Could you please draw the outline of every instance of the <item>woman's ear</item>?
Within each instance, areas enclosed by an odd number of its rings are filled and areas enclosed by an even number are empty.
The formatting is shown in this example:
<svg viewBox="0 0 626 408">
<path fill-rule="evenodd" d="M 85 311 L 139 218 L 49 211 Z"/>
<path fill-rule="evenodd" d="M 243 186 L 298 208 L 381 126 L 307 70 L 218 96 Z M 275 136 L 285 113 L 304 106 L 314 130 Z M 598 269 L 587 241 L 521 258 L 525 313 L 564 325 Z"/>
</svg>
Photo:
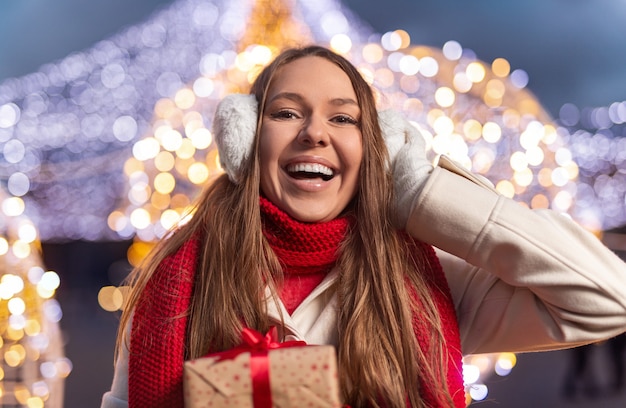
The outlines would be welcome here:
<svg viewBox="0 0 626 408">
<path fill-rule="evenodd" d="M 250 156 L 252 149 L 257 126 L 258 110 L 258 104 L 254 95 L 244 94 L 233 94 L 225 96 L 217 107 L 213 123 L 213 131 L 219 154 L 221 164 L 233 183 L 239 183 L 243 164 Z"/>
</svg>

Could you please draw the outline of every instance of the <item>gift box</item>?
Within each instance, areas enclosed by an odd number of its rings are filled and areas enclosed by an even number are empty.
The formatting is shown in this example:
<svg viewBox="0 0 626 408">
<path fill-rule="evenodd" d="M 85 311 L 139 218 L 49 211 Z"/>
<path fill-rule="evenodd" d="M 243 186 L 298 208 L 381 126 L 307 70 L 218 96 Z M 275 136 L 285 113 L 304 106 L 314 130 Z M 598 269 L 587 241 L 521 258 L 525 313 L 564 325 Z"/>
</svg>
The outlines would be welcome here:
<svg viewBox="0 0 626 408">
<path fill-rule="evenodd" d="M 340 402 L 335 349 L 331 346 L 313 346 L 300 341 L 280 343 L 272 341 L 269 335 L 265 336 L 245 328 L 243 335 L 245 341 L 243 345 L 231 350 L 186 362 L 184 368 L 184 399 L 186 408 L 219 407 L 281 408 L 302 407 L 325 408 L 338 408 L 342 406 Z"/>
</svg>

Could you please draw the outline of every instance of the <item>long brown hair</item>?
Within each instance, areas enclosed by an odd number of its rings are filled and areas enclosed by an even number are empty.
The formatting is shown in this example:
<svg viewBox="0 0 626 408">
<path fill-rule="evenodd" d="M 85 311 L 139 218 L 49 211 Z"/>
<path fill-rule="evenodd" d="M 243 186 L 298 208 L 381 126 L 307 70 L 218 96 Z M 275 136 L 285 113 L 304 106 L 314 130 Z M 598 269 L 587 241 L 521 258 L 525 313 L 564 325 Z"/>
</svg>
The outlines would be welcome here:
<svg viewBox="0 0 626 408">
<path fill-rule="evenodd" d="M 426 257 L 418 251 L 411 250 L 393 226 L 393 182 L 384 141 L 381 134 L 373 93 L 356 68 L 344 58 L 323 47 L 309 47 L 285 50 L 259 74 L 251 89 L 259 104 L 259 116 L 262 117 L 267 92 L 282 67 L 297 59 L 309 56 L 324 58 L 340 67 L 350 78 L 360 106 L 363 149 L 358 191 L 349 208 L 357 221 L 344 240 L 338 261 L 340 273 L 337 284 L 340 382 L 345 402 L 355 407 L 370 406 L 401 407 L 408 403 L 413 407 L 425 407 L 420 384 L 427 384 L 441 405 L 454 406 L 446 381 L 447 356 L 443 332 L 437 308 L 423 276 L 423 271 L 428 267 Z M 225 350 L 239 343 L 242 324 L 264 332 L 270 327 L 263 290 L 269 285 L 277 302 L 276 288 L 282 278 L 281 266 L 263 236 L 259 203 L 260 176 L 258 150 L 259 120 L 253 153 L 244 165 L 240 184 L 231 183 L 224 174 L 210 184 L 199 200 L 193 219 L 168 239 L 161 242 L 143 266 L 134 271 L 130 278 L 132 289 L 121 321 L 118 348 L 127 328 L 131 311 L 138 301 L 142 290 L 162 260 L 195 234 L 203 236 L 188 321 L 186 359 L 197 358 L 211 351 Z M 420 321 L 429 337 L 427 350 L 420 348 L 414 335 L 413 321 Z M 417 294 L 417 302 L 409 292 Z"/>
</svg>

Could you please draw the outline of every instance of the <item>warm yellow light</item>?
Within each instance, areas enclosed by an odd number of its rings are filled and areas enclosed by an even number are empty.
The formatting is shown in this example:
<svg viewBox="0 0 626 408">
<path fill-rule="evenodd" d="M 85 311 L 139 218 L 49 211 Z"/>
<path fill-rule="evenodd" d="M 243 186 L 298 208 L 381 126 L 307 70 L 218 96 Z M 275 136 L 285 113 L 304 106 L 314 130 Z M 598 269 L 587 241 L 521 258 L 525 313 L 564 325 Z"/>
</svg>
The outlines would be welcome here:
<svg viewBox="0 0 626 408">
<path fill-rule="evenodd" d="M 208 179 L 209 175 L 209 170 L 205 164 L 200 162 L 198 162 L 191 165 L 188 170 L 187 176 L 191 182 L 197 185 L 203 184 Z"/>
<path fill-rule="evenodd" d="M 495 75 L 499 77 L 505 77 L 509 75 L 510 71 L 510 65 L 508 61 L 506 59 L 502 58 L 496 58 L 492 63 L 492 70 Z"/>
<path fill-rule="evenodd" d="M 55 290 L 59 287 L 60 283 L 60 279 L 57 273 L 53 271 L 46 271 L 42 276 L 38 284 L 45 288 L 49 290 Z"/>
<path fill-rule="evenodd" d="M 25 304 L 24 300 L 18 297 L 14 297 L 8 301 L 7 306 L 10 313 L 14 315 L 21 315 L 25 312 L 26 308 L 26 304 Z"/>
<path fill-rule="evenodd" d="M 176 151 L 176 155 L 182 159 L 189 159 L 193 157 L 196 151 L 196 150 L 191 140 L 187 138 L 184 138 L 180 146 Z"/>
<path fill-rule="evenodd" d="M 106 286 L 102 287 L 98 293 L 98 303 L 104 310 L 112 312 L 115 311 L 120 310 L 123 304 L 124 298 L 123 294 L 117 287 L 113 286 Z"/>
<path fill-rule="evenodd" d="M 73 368 L 72 364 L 70 360 L 66 358 L 62 358 L 57 360 L 54 364 L 56 368 L 58 375 L 59 378 L 65 378 L 69 375 Z M 123 294 L 124 292 L 123 287 L 120 287 L 120 291 L 121 289 Z"/>
<path fill-rule="evenodd" d="M 524 170 L 528 167 L 528 163 L 526 155 L 524 152 L 517 151 L 512 154 L 511 155 L 509 161 L 510 167 L 515 171 L 520 171 Z"/>
<path fill-rule="evenodd" d="M 20 404 L 25 405 L 26 405 L 27 401 L 31 396 L 31 395 L 28 389 L 24 385 L 20 384 L 19 384 L 14 387 L 14 395 Z"/>
<path fill-rule="evenodd" d="M 475 141 L 479 139 L 482 135 L 482 125 L 477 120 L 473 119 L 468 119 L 463 125 L 463 132 L 466 138 L 471 141 Z"/>
<path fill-rule="evenodd" d="M 161 224 L 166 230 L 170 230 L 171 229 L 179 222 L 181 218 L 180 214 L 176 211 L 171 209 L 168 209 L 163 212 L 160 219 Z"/>
<path fill-rule="evenodd" d="M 394 31 L 394 34 L 400 38 L 400 48 L 405 48 L 409 46 L 410 46 L 411 42 L 410 35 L 404 30 L 399 29 Z"/>
<path fill-rule="evenodd" d="M 130 216 L 130 221 L 132 226 L 136 229 L 140 230 L 146 228 L 150 225 L 151 221 L 149 212 L 143 208 L 138 208 L 133 210 Z"/>
<path fill-rule="evenodd" d="M 536 194 L 532 199 L 530 204 L 531 208 L 538 209 L 544 209 L 549 208 L 549 203 L 550 205 L 549 199 L 543 194 Z"/>
<path fill-rule="evenodd" d="M 18 239 L 12 245 L 11 249 L 13 253 L 17 258 L 24 259 L 28 257 L 31 253 L 31 248 L 29 243 L 23 241 Z"/>
<path fill-rule="evenodd" d="M 513 198 L 515 194 L 515 188 L 511 182 L 507 180 L 502 180 L 496 184 L 496 190 L 501 194 L 506 197 L 511 198 Z"/>
<path fill-rule="evenodd" d="M 502 135 L 502 131 L 500 127 L 497 123 L 493 122 L 488 122 L 483 125 L 482 134 L 484 140 L 490 143 L 497 143 L 500 139 Z"/>
<path fill-rule="evenodd" d="M 18 216 L 22 214 L 25 209 L 25 205 L 23 200 L 19 197 L 10 197 L 5 199 L 2 203 L 2 210 L 6 216 Z"/>
<path fill-rule="evenodd" d="M 349 52 L 352 47 L 352 40 L 345 34 L 337 34 L 332 37 L 330 43 L 330 47 L 336 52 L 340 54 L 345 54 Z"/>
<path fill-rule="evenodd" d="M 197 149 L 203 150 L 210 146 L 212 142 L 212 134 L 208 129 L 204 128 L 199 128 L 192 133 L 189 137 L 192 142 L 193 146 Z"/>
<path fill-rule="evenodd" d="M 173 101 L 168 98 L 161 98 L 155 105 L 154 112 L 156 116 L 162 118 L 166 118 L 172 116 L 173 112 L 178 110 L 175 105 Z"/>
<path fill-rule="evenodd" d="M 141 184 L 137 184 L 132 186 L 128 193 L 128 197 L 131 202 L 135 205 L 141 205 L 147 201 L 150 195 L 150 187 L 146 185 Z"/>
<path fill-rule="evenodd" d="M 532 171 L 528 168 L 526 168 L 521 170 L 514 173 L 514 177 L 515 183 L 519 186 L 526 187 L 530 185 L 532 183 L 533 179 L 533 175 Z"/>
<path fill-rule="evenodd" d="M 579 168 L 575 162 L 571 161 L 562 166 L 566 169 L 569 179 L 571 180 L 575 180 L 578 176 L 579 172 Z"/>
<path fill-rule="evenodd" d="M 0 278 L 0 299 L 9 299 L 24 289 L 24 283 L 23 279 L 19 276 L 14 274 L 6 273 Z"/>
<path fill-rule="evenodd" d="M 169 151 L 176 151 L 182 144 L 183 138 L 180 132 L 175 129 L 170 129 L 162 135 L 161 140 L 161 144 L 163 148 Z"/>
<path fill-rule="evenodd" d="M 435 77 L 439 72 L 439 64 L 436 59 L 430 56 L 426 56 L 419 59 L 420 65 L 420 72 L 422 76 L 429 78 Z"/>
<path fill-rule="evenodd" d="M 362 50 L 362 54 L 364 59 L 369 63 L 374 64 L 379 62 L 383 57 L 383 49 L 379 44 L 371 43 L 364 46 Z"/>
<path fill-rule="evenodd" d="M 496 99 L 503 99 L 506 89 L 504 84 L 501 80 L 497 79 L 492 79 L 487 82 L 486 89 L 486 94 L 489 98 Z"/>
<path fill-rule="evenodd" d="M 138 141 L 133 145 L 132 151 L 133 155 L 137 160 L 144 161 L 154 158 L 159 153 L 160 149 L 160 143 L 155 138 L 151 137 L 147 137 Z"/>
<path fill-rule="evenodd" d="M 243 72 L 247 72 L 251 70 L 255 65 L 254 61 L 251 57 L 251 54 L 247 51 L 243 51 L 245 52 L 239 53 L 236 57 L 235 62 L 235 66 L 239 71 Z"/>
<path fill-rule="evenodd" d="M 145 169 L 143 162 L 139 160 L 134 157 L 129 157 L 124 164 L 124 173 L 126 176 L 130 176 L 132 174 L 136 172 L 143 172 Z M 157 152 L 158 150 L 158 142 L 157 144 Z"/>
<path fill-rule="evenodd" d="M 34 319 L 28 319 L 26 322 L 24 329 L 26 335 L 31 336 L 35 336 L 41 333 L 41 327 L 40 322 Z"/>
<path fill-rule="evenodd" d="M 525 130 L 521 134 L 519 140 L 521 146 L 527 149 L 537 146 L 544 136 L 544 126 L 540 123 L 536 121 L 531 121 L 528 125 Z"/>
<path fill-rule="evenodd" d="M 26 352 L 24 348 L 21 344 L 14 344 L 5 352 L 4 357 L 6 363 L 11 367 L 16 367 L 22 364 L 26 356 Z"/>
<path fill-rule="evenodd" d="M 547 188 L 551 187 L 553 185 L 552 178 L 552 169 L 546 167 L 541 169 L 538 173 L 538 181 L 541 186 Z"/>
<path fill-rule="evenodd" d="M 542 164 L 544 160 L 545 156 L 543 149 L 542 150 L 539 146 L 535 146 L 530 148 L 526 151 L 526 155 L 528 163 L 533 166 L 538 166 Z"/>
<path fill-rule="evenodd" d="M 179 209 L 183 209 L 189 206 L 190 204 L 190 200 L 188 196 L 184 194 L 175 194 L 171 199 L 171 207 L 174 208 Z"/>
<path fill-rule="evenodd" d="M 249 48 L 249 58 L 257 65 L 266 65 L 271 61 L 273 54 L 270 48 L 264 45 L 255 45 Z"/>
<path fill-rule="evenodd" d="M 156 191 L 162 194 L 168 194 L 174 190 L 176 183 L 174 176 L 170 173 L 165 172 L 161 172 L 155 176 L 153 184 Z"/>
<path fill-rule="evenodd" d="M 160 151 L 154 159 L 154 163 L 157 170 L 161 172 L 167 172 L 173 169 L 175 163 L 175 159 L 172 153 L 165 151 Z"/>
<path fill-rule="evenodd" d="M 129 249 L 127 251 L 127 258 L 132 266 L 138 266 L 142 260 L 146 257 L 154 245 L 150 243 L 138 241 L 130 245 Z"/>
<path fill-rule="evenodd" d="M 441 116 L 434 120 L 433 128 L 438 135 L 451 135 L 454 131 L 454 123 L 452 119 L 447 116 Z"/>
<path fill-rule="evenodd" d="M 31 397 L 27 399 L 26 404 L 27 408 L 43 408 L 44 406 L 44 401 L 39 397 Z"/>
<path fill-rule="evenodd" d="M 34 242 L 37 238 L 37 231 L 34 225 L 29 222 L 21 224 L 18 228 L 18 233 L 19 239 L 25 242 L 30 243 Z"/>
<path fill-rule="evenodd" d="M 151 199 L 150 201 L 153 207 L 158 208 L 156 209 L 162 210 L 166 209 L 169 205 L 170 201 L 170 195 L 168 194 L 162 194 L 157 191 L 156 191 L 151 195 Z"/>
<path fill-rule="evenodd" d="M 553 144 L 558 138 L 558 136 L 557 129 L 553 126 L 549 124 L 545 124 L 544 127 L 543 137 L 542 140 L 544 144 L 549 145 Z"/>
<path fill-rule="evenodd" d="M 497 374 L 503 376 L 509 374 L 516 364 L 516 355 L 513 353 L 501 353 L 498 357 L 495 363 L 495 367 L 494 368 Z"/>
<path fill-rule="evenodd" d="M 389 51 L 396 51 L 402 48 L 404 44 L 404 39 L 400 31 L 402 30 L 396 30 L 398 31 L 388 32 L 382 35 L 381 39 L 381 43 L 384 48 Z"/>
<path fill-rule="evenodd" d="M 561 189 L 555 196 L 553 200 L 553 205 L 556 210 L 566 212 L 569 210 L 573 203 L 573 198 L 571 194 L 567 191 Z"/>
<path fill-rule="evenodd" d="M 461 93 L 466 93 L 470 91 L 473 85 L 473 83 L 469 78 L 465 72 L 459 72 L 454 75 L 453 84 L 456 90 Z"/>
<path fill-rule="evenodd" d="M 191 89 L 185 88 L 181 88 L 183 89 L 178 90 L 175 95 L 174 100 L 178 108 L 185 110 L 191 108 L 195 103 L 196 98 L 194 93 Z"/>
<path fill-rule="evenodd" d="M 494 163 L 496 159 L 496 153 L 494 150 L 484 147 L 475 151 L 472 161 L 472 165 L 471 169 L 480 174 L 486 174 Z"/>
<path fill-rule="evenodd" d="M 9 248 L 9 245 L 7 240 L 6 239 L 6 238 L 0 236 L 0 256 L 4 255 L 8 252 Z"/>
<path fill-rule="evenodd" d="M 107 220 L 107 224 L 111 230 L 119 232 L 124 230 L 128 223 L 128 219 L 125 216 L 121 211 L 115 210 L 109 214 Z"/>
<path fill-rule="evenodd" d="M 447 87 L 441 87 L 436 90 L 435 95 L 435 100 L 439 106 L 446 108 L 452 106 L 455 101 L 455 94 L 453 90 Z"/>
<path fill-rule="evenodd" d="M 467 67 L 465 71 L 468 78 L 474 83 L 479 83 L 484 79 L 486 74 L 484 66 L 479 62 L 471 62 Z"/>
</svg>

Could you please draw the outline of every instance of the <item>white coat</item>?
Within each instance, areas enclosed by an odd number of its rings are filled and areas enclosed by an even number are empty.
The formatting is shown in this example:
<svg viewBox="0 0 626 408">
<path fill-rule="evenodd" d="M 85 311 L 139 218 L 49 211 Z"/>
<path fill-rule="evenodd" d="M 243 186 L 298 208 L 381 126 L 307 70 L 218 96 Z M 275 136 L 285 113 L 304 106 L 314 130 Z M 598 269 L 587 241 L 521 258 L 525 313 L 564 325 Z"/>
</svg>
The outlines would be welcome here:
<svg viewBox="0 0 626 408">
<path fill-rule="evenodd" d="M 449 284 L 458 319 L 463 354 L 471 354 L 504 351 L 518 352 L 561 349 L 603 340 L 626 332 L 626 264 L 600 242 L 597 237 L 577 225 L 568 217 L 549 210 L 531 210 L 496 193 L 486 182 L 445 160 L 430 174 L 410 215 L 406 229 L 412 236 L 435 247 Z M 285 311 L 285 329 L 291 339 L 301 339 L 310 344 L 337 344 L 337 335 L 334 329 L 336 300 L 331 288 L 337 272 L 333 271 L 303 302 L 290 317 Z M 103 396 L 102 408 L 127 408 L 128 386 L 128 351 L 124 350 L 117 362 L 111 391 Z M 270 304 L 270 314 L 277 316 L 276 307 Z"/>
</svg>

